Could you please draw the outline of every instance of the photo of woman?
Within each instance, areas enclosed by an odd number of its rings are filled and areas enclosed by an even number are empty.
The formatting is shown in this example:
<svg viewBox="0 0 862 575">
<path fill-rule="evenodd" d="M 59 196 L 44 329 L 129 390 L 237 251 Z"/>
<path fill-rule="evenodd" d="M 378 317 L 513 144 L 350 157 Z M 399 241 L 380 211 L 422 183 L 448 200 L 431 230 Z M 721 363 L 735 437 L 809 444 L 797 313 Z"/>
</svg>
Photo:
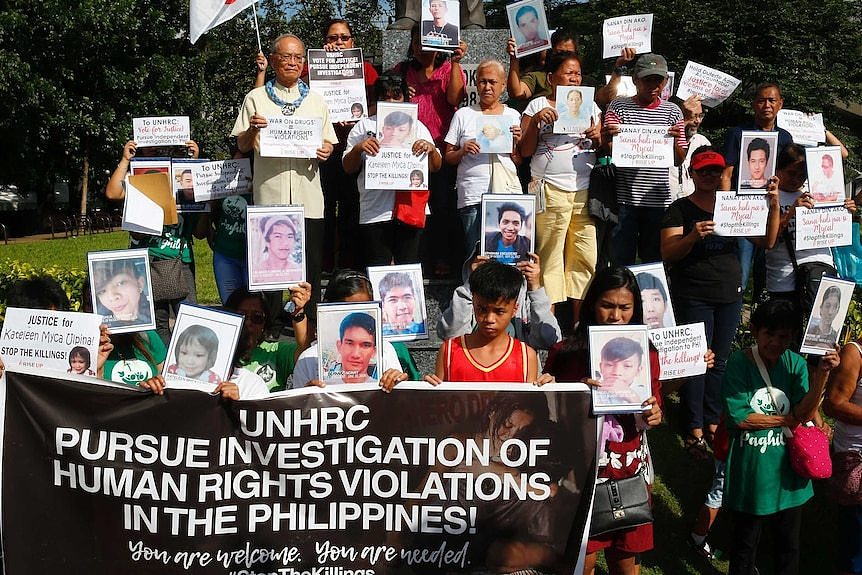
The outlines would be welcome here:
<svg viewBox="0 0 862 575">
<path fill-rule="evenodd" d="M 119 250 L 108 252 L 96 252 L 88 254 L 90 277 L 90 295 L 95 305 L 95 312 L 103 316 L 105 324 L 115 333 L 124 333 L 154 329 L 152 294 L 149 278 L 148 258 L 145 250 Z"/>
</svg>

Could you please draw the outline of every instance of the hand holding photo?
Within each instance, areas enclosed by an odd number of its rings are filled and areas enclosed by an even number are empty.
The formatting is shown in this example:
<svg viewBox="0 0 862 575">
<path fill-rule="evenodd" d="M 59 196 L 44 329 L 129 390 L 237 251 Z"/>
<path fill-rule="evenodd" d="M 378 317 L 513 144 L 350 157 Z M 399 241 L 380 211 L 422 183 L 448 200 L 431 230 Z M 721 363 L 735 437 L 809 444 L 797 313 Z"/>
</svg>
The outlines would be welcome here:
<svg viewBox="0 0 862 575">
<path fill-rule="evenodd" d="M 556 90 L 555 101 L 558 118 L 554 123 L 553 133 L 583 134 L 590 127 L 593 109 L 594 93 L 594 88 L 577 86 L 557 86 Z"/>
<path fill-rule="evenodd" d="M 381 308 L 379 302 L 364 302 L 362 303 L 346 303 L 322 304 L 318 306 L 318 326 L 319 380 L 327 385 L 338 384 L 380 382 L 382 358 Z"/>
<path fill-rule="evenodd" d="M 800 352 L 824 356 L 827 351 L 833 350 L 838 341 L 849 307 L 854 291 L 855 283 L 830 277 L 822 276 L 805 332 Z"/>
<path fill-rule="evenodd" d="M 612 413 L 631 413 L 644 411 L 642 405 L 651 395 L 651 378 L 648 355 L 649 343 L 646 326 L 589 326 L 589 341 L 591 364 L 593 379 L 600 382 L 600 387 L 593 389 L 593 410 L 595 414 Z"/>
<path fill-rule="evenodd" d="M 426 307 L 421 264 L 408 264 L 404 265 L 369 267 L 368 272 L 373 288 L 375 299 L 382 303 L 382 336 L 389 341 L 406 341 L 429 338 L 426 326 Z"/>
<path fill-rule="evenodd" d="M 147 249 L 121 250 L 88 253 L 88 264 L 90 284 L 90 292 L 94 308 L 113 333 L 123 333 L 155 329 L 152 290 L 150 279 L 149 259 Z"/>
<path fill-rule="evenodd" d="M 377 137 L 381 148 L 389 148 L 409 150 L 418 137 L 418 104 L 380 102 L 377 107 Z"/>
<path fill-rule="evenodd" d="M 512 265 L 520 261 L 526 261 L 533 250 L 534 240 L 534 230 L 535 196 L 527 195 L 485 194 L 481 199 L 482 221 L 482 231 L 480 253 Z"/>
<path fill-rule="evenodd" d="M 501 115 L 488 115 L 480 114 L 476 116 L 476 124 L 475 129 L 477 136 L 476 140 L 480 147 L 480 153 L 486 153 L 509 154 L 513 151 L 513 134 L 511 130 L 511 120 L 505 116 Z"/>
<path fill-rule="evenodd" d="M 775 173 L 775 158 L 778 147 L 778 132 L 756 132 L 742 131 L 739 162 L 737 166 L 739 170 L 739 190 L 741 194 L 748 193 L 765 193 L 760 190 L 765 190 L 769 180 Z M 754 192 L 745 190 L 758 190 Z"/>
</svg>

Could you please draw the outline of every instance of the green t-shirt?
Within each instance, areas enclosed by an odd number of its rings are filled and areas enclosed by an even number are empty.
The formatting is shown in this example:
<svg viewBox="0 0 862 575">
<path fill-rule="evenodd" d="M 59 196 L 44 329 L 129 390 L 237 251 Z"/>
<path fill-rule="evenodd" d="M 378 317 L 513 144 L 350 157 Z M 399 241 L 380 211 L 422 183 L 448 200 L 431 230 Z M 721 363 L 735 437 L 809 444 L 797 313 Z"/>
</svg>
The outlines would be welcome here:
<svg viewBox="0 0 862 575">
<path fill-rule="evenodd" d="M 798 404 L 808 391 L 808 373 L 805 359 L 787 349 L 769 374 L 776 397 L 777 410 L 773 405 L 766 385 L 762 379 L 756 365 L 746 357 L 745 351 L 736 351 L 728 360 L 722 384 L 730 441 L 723 505 L 730 509 L 756 515 L 767 515 L 802 505 L 814 495 L 811 482 L 795 473 L 791 466 L 781 428 L 758 430 L 742 430 L 737 427 L 749 414 L 786 415 L 794 405 Z"/>
<path fill-rule="evenodd" d="M 407 373 L 410 381 L 421 381 L 421 375 L 409 351 L 409 348 L 402 342 L 392 342 L 392 345 L 395 350 L 401 366 L 404 373 Z"/>
<path fill-rule="evenodd" d="M 250 360 L 244 363 L 240 362 L 241 366 L 261 377 L 271 392 L 286 390 L 286 384 L 289 377 L 293 373 L 295 365 L 295 353 L 298 344 L 294 341 L 284 341 L 272 342 L 264 341 L 251 352 Z"/>
<path fill-rule="evenodd" d="M 178 214 L 178 224 L 164 226 L 161 236 L 142 235 L 131 237 L 130 248 L 147 248 L 150 256 L 159 259 L 174 259 L 178 256 L 180 247 L 183 249 L 182 258 L 185 263 L 192 263 L 193 257 L 191 246 L 193 240 L 192 234 L 198 218 L 198 214 Z"/>
<path fill-rule="evenodd" d="M 251 198 L 251 195 L 230 196 L 220 200 L 220 213 L 216 224 L 213 250 L 229 258 L 240 260 L 246 260 L 246 244 L 247 240 L 246 221 L 246 210 Z"/>
<path fill-rule="evenodd" d="M 156 331 L 151 330 L 139 333 L 144 345 L 153 358 L 152 362 L 146 359 L 145 355 L 132 343 L 133 334 L 114 338 L 114 348 L 106 360 L 103 371 L 104 379 L 115 382 L 134 386 L 158 374 L 158 365 L 165 361 L 167 350 L 163 341 Z"/>
</svg>

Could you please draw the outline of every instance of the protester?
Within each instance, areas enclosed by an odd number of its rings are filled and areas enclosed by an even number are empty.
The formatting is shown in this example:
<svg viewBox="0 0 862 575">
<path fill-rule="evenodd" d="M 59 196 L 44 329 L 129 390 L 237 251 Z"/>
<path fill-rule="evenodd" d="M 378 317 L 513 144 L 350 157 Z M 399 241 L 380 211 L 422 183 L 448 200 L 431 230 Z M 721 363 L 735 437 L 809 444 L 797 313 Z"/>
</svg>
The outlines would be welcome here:
<svg viewBox="0 0 862 575">
<path fill-rule="evenodd" d="M 845 345 L 841 353 L 840 366 L 831 373 L 826 399 L 823 405 L 825 414 L 835 419 L 833 438 L 833 474 L 829 482 L 838 504 L 837 529 L 838 549 L 836 565 L 841 574 L 862 574 L 862 337 Z"/>
<path fill-rule="evenodd" d="M 540 385 L 553 380 L 545 374 L 539 375 L 537 354 L 534 349 L 508 334 L 508 327 L 515 314 L 522 282 L 521 275 L 515 267 L 491 259 L 472 272 L 470 279 L 473 313 L 478 325 L 476 331 L 446 340 L 438 351 L 435 373 L 426 375 L 425 380 L 435 385 L 445 381 L 476 382 L 516 382 L 533 383 Z"/>
<path fill-rule="evenodd" d="M 293 372 L 298 357 L 310 344 L 307 319 L 304 308 L 311 296 L 311 286 L 305 281 L 290 289 L 290 300 L 294 305 L 292 316 L 292 326 L 296 341 L 283 340 L 274 342 L 265 341 L 266 330 L 271 321 L 262 294 L 251 292 L 245 287 L 238 288 L 227 299 L 224 306 L 226 310 L 242 315 L 245 319 L 236 354 L 236 364 L 258 375 L 267 386 L 270 392 L 282 391 L 289 388 L 289 379 Z"/>
<path fill-rule="evenodd" d="M 476 73 L 476 83 L 479 93 L 479 104 L 461 108 L 455 113 L 445 140 L 444 159 L 449 165 L 457 165 L 456 187 L 458 194 L 457 206 L 465 237 L 464 255 L 469 254 L 479 240 L 481 231 L 481 219 L 480 209 L 482 195 L 486 193 L 520 193 L 520 185 L 517 180 L 516 163 L 520 163 L 520 159 L 514 151 L 521 134 L 518 112 L 499 101 L 505 83 L 505 69 L 497 60 L 484 60 L 478 66 Z M 477 124 L 484 115 L 504 116 L 503 122 L 513 134 L 513 149 L 508 153 L 483 153 L 477 140 L 478 135 Z M 514 183 L 514 189 L 494 188 L 498 178 L 502 181 L 508 180 Z"/>
<path fill-rule="evenodd" d="M 574 317 L 578 315 L 580 302 L 595 269 L 597 256 L 596 227 L 588 211 L 588 193 L 590 174 L 596 160 L 595 150 L 601 145 L 600 109 L 593 103 L 589 128 L 582 134 L 554 134 L 553 124 L 558 118 L 555 95 L 558 86 L 580 86 L 582 76 L 580 60 L 574 52 L 557 52 L 551 54 L 547 62 L 549 95 L 536 97 L 529 103 L 522 116 L 520 152 L 523 157 L 531 156 L 531 179 L 542 179 L 544 186 L 545 210 L 536 214 L 536 250 L 543 263 L 542 282 L 552 304 L 572 299 Z"/>
<path fill-rule="evenodd" d="M 620 54 L 616 59 L 606 84 L 597 89 L 595 95 L 595 103 L 605 110 L 607 106 L 613 99 L 620 97 L 619 89 L 623 76 L 627 75 L 629 71 L 627 66 L 630 62 L 634 61 L 637 55 L 636 49 L 631 47 L 624 47 L 620 50 Z"/>
<path fill-rule="evenodd" d="M 730 447 L 725 485 L 724 506 L 732 512 L 734 522 L 729 575 L 747 575 L 753 572 L 761 530 L 768 525 L 773 537 L 773 568 L 775 573 L 788 574 L 799 573 L 799 531 L 802 518 L 802 505 L 813 496 L 811 481 L 796 473 L 790 465 L 788 449 L 781 436 L 783 427 L 794 428 L 815 418 L 830 373 L 839 363 L 838 354 L 831 350 L 820 360 L 809 386 L 809 372 L 804 359 L 789 349 L 795 338 L 799 323 L 798 314 L 787 301 L 769 300 L 756 308 L 751 317 L 751 331 L 756 343 L 751 349 L 737 350 L 728 360 L 722 390 L 730 435 Z M 769 383 L 763 380 L 761 372 L 768 373 Z"/>
<path fill-rule="evenodd" d="M 370 280 L 364 275 L 352 270 L 340 270 L 335 272 L 329 282 L 322 301 L 326 303 L 341 302 L 364 302 L 373 300 L 373 292 Z M 325 387 L 325 383 L 319 379 L 318 366 L 319 356 L 318 341 L 314 341 L 298 358 L 293 376 L 293 388 L 308 386 Z M 382 353 L 382 366 L 378 366 L 379 382 L 381 389 L 386 392 L 390 392 L 399 382 L 407 379 L 408 375 L 402 371 L 398 355 L 392 344 L 384 339 Z"/>
<path fill-rule="evenodd" d="M 507 331 L 517 339 L 526 343 L 535 349 L 548 349 L 561 339 L 561 330 L 556 318 L 553 314 L 545 290 L 541 285 L 541 258 L 536 254 L 531 252 L 529 261 L 518 262 L 515 266 L 522 274 L 520 289 L 517 298 L 516 312 Z M 436 333 L 440 338 L 449 339 L 475 331 L 478 327 L 478 321 L 474 313 L 472 292 L 469 278 L 476 269 L 490 261 L 489 257 L 480 255 L 475 250 L 471 257 L 465 262 L 462 269 L 463 284 L 455 289 L 449 307 L 441 314 L 436 327 Z"/>
<path fill-rule="evenodd" d="M 282 34 L 276 38 L 271 47 L 270 62 L 275 72 L 275 80 L 270 80 L 262 87 L 254 89 L 246 95 L 231 134 L 237 137 L 238 150 L 244 154 L 254 149 L 253 195 L 255 205 L 289 204 L 303 206 L 305 211 L 305 250 L 307 278 L 312 287 L 312 295 L 308 310 L 313 314 L 319 288 L 322 262 L 324 202 L 318 163 L 324 162 L 331 156 L 338 139 L 330 121 L 328 108 L 322 96 L 310 90 L 300 77 L 305 59 L 305 46 L 299 38 L 291 34 Z M 283 115 L 305 118 L 318 118 L 322 120 L 323 139 L 314 159 L 264 157 L 260 155 L 259 130 L 268 126 L 267 117 L 279 117 Z M 279 322 L 278 313 L 282 306 L 282 293 L 277 291 L 267 296 L 271 314 Z"/>
<path fill-rule="evenodd" d="M 358 121 L 347 136 L 347 144 L 343 157 L 344 170 L 349 174 L 357 174 L 355 181 L 359 191 L 359 227 L 358 238 L 363 246 L 363 262 L 368 266 L 396 264 L 415 263 L 419 261 L 419 242 L 425 222 L 425 210 L 429 195 L 429 191 L 366 190 L 365 185 L 365 163 L 368 156 L 376 156 L 380 149 L 380 143 L 375 136 L 378 117 L 374 114 Z M 416 156 L 427 156 L 429 172 L 437 172 L 442 164 L 442 155 L 435 145 L 427 127 L 420 120 L 417 132 L 418 138 L 410 147 Z M 385 75 L 380 77 L 374 87 L 375 101 L 394 102 L 403 102 L 406 97 L 407 85 L 401 76 Z M 411 208 L 409 217 L 395 209 L 397 205 Z M 411 196 L 409 201 L 404 200 L 405 195 Z"/>
<path fill-rule="evenodd" d="M 739 247 L 737 238 L 716 236 L 713 218 L 716 190 L 726 161 L 713 147 L 705 146 L 693 152 L 689 171 L 695 185 L 695 192 L 674 202 L 664 216 L 661 246 L 662 260 L 670 265 L 669 274 L 670 287 L 679 322 L 683 324 L 703 322 L 708 345 L 715 353 L 715 364 L 705 375 L 690 377 L 681 390 L 687 436 L 684 441 L 686 450 L 694 457 L 704 459 L 708 456 L 708 443 L 712 441 L 721 413 L 721 383 L 726 361 L 739 323 L 742 300 L 741 272 L 737 255 Z M 750 239 L 759 245 L 770 247 L 775 244 L 778 231 L 778 180 L 774 177 L 769 186 L 769 210 L 766 236 Z"/>
<path fill-rule="evenodd" d="M 521 73 L 521 61 L 515 57 L 515 47 L 516 43 L 514 38 L 509 38 L 507 45 L 507 51 L 510 56 L 509 69 L 507 76 L 506 90 L 510 99 L 520 102 L 513 105 L 516 109 L 523 109 L 531 99 L 543 96 L 554 96 L 554 89 L 550 86 L 548 75 L 545 69 L 545 62 L 536 70 Z M 551 35 L 551 52 L 542 52 L 546 58 L 562 52 L 573 53 L 577 52 L 576 36 L 572 31 L 560 28 Z"/>
<path fill-rule="evenodd" d="M 199 226 L 202 226 L 213 252 L 213 271 L 220 300 L 223 304 L 234 290 L 248 285 L 247 243 L 248 239 L 246 226 L 247 218 L 247 208 L 252 199 L 250 194 L 232 196 L 209 202 L 211 211 L 200 215 Z"/>
<path fill-rule="evenodd" d="M 688 147 L 686 157 L 681 164 L 670 168 L 670 177 L 671 197 L 673 201 L 691 194 L 694 190 L 694 184 L 689 172 L 691 156 L 695 150 L 702 146 L 712 145 L 710 141 L 703 135 L 698 132 L 705 115 L 700 96 L 692 95 L 685 100 L 681 106 L 685 123 L 685 131 Z"/>
<path fill-rule="evenodd" d="M 169 341 L 171 333 L 170 323 L 171 315 L 176 316 L 181 302 L 196 303 L 196 295 L 194 255 L 192 248 L 193 238 L 197 224 L 197 214 L 178 214 L 178 224 L 164 225 L 161 236 L 130 233 L 130 248 L 147 248 L 151 260 L 171 260 L 180 258 L 187 272 L 181 275 L 187 283 L 188 295 L 181 299 L 159 299 L 158 294 L 154 294 L 154 308 L 156 329 L 165 344 Z M 125 185 L 125 178 L 129 170 L 130 163 L 135 156 L 149 157 L 160 152 L 158 148 L 144 147 L 139 150 L 135 141 L 131 140 L 124 145 L 121 160 L 113 172 L 106 186 L 105 193 L 108 200 L 123 200 L 126 194 Z M 197 158 L 200 151 L 196 142 L 189 140 L 184 148 L 192 158 Z"/>
<path fill-rule="evenodd" d="M 643 262 L 660 261 L 660 235 L 661 223 L 664 212 L 671 202 L 668 168 L 648 168 L 616 167 L 615 185 L 619 207 L 619 223 L 614 229 L 612 235 L 612 251 L 615 265 L 633 265 L 638 257 Z M 609 104 L 605 117 L 604 133 L 608 139 L 607 146 L 612 149 L 614 136 L 618 133 L 620 125 L 627 124 L 667 126 L 669 135 L 674 138 L 674 165 L 680 164 L 685 159 L 687 143 L 685 136 L 683 116 L 677 105 L 660 99 L 661 92 L 667 82 L 667 64 L 664 57 L 654 54 L 644 54 L 637 61 L 632 75 L 637 92 L 635 96 L 615 99 Z"/>
<path fill-rule="evenodd" d="M 419 24 L 417 22 L 411 30 L 411 42 L 408 54 L 408 59 L 395 67 L 394 73 L 402 76 L 408 84 L 409 101 L 418 104 L 418 120 L 427 127 L 437 150 L 444 150 L 444 138 L 449 130 L 450 124 L 455 111 L 465 94 L 466 76 L 461 68 L 460 63 L 467 51 L 467 45 L 463 40 L 451 54 L 422 49 Z M 456 215 L 455 198 L 453 194 L 455 171 L 444 164 L 440 171 L 429 175 L 429 204 L 431 216 L 426 237 L 436 276 L 445 277 L 450 274 L 453 255 L 458 262 L 458 227 L 453 225 Z"/>
<path fill-rule="evenodd" d="M 571 336 L 551 348 L 544 370 L 558 381 L 580 381 L 594 385 L 600 385 L 590 379 L 589 326 L 643 324 L 640 290 L 633 274 L 624 267 L 610 267 L 597 271 L 585 294 L 577 326 Z M 651 347 L 647 361 L 650 370 L 651 396 L 643 403 L 644 413 L 606 416 L 598 465 L 598 484 L 610 479 L 619 480 L 641 475 L 648 485 L 651 481 L 649 466 L 649 449 L 643 433 L 662 422 L 659 354 Z M 592 537 L 588 540 L 584 575 L 594 574 L 598 551 L 604 551 L 610 575 L 628 575 L 636 573 L 639 555 L 653 548 L 653 523 L 641 525 Z"/>
</svg>

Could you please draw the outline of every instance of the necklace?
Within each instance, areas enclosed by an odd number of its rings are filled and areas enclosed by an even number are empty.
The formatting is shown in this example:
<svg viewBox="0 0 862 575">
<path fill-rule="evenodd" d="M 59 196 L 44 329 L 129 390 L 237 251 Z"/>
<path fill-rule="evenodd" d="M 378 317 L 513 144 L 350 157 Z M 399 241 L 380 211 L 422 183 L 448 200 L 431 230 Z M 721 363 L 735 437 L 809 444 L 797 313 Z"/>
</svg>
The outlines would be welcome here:
<svg viewBox="0 0 862 575">
<path fill-rule="evenodd" d="M 302 80 L 298 80 L 297 84 L 300 96 L 292 102 L 288 102 L 283 100 L 275 93 L 274 84 L 275 81 L 272 79 L 266 82 L 265 87 L 267 94 L 272 101 L 281 107 L 282 115 L 289 116 L 293 115 L 309 93 L 309 88 Z"/>
</svg>

